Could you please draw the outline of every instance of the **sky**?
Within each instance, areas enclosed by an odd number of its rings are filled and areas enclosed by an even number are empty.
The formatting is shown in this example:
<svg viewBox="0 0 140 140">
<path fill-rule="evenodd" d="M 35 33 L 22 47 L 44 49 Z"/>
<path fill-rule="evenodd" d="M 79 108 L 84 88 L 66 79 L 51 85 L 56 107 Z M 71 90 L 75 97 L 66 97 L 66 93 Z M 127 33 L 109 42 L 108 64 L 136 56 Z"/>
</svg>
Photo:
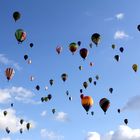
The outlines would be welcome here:
<svg viewBox="0 0 140 140">
<path fill-rule="evenodd" d="M 106 1 L 98 0 L 90 0 L 86 1 L 82 0 L 49 0 L 35 1 L 1 0 L 0 3 L 0 88 L 0 140 L 69 140 L 73 139 L 86 140 L 140 140 L 140 85 L 140 71 L 134 72 L 131 65 L 135 64 L 140 65 L 139 44 L 140 31 L 136 28 L 140 23 L 139 6 L 140 0 L 110 0 Z M 90 110 L 88 116 L 81 104 L 80 89 L 83 89 L 83 94 L 93 98 L 94 103 Z M 17 29 L 22 29 L 26 32 L 27 36 L 26 40 L 19 45 L 16 39 L 15 33 Z M 103 110 L 99 107 L 99 102 L 101 98 L 106 98 L 110 100 L 110 106 L 105 116 Z M 73 56 L 69 49 L 69 43 L 81 41 L 81 44 Z M 15 73 L 12 79 L 8 82 L 5 75 L 5 70 L 9 67 L 14 68 Z M 88 57 L 84 61 L 79 54 L 80 48 L 87 48 L 89 52 Z M 92 41 L 91 36 L 95 33 L 99 33 L 101 37 L 100 41 L 97 47 Z M 88 81 L 88 77 L 92 77 L 97 83 L 96 87 L 93 83 L 89 83 L 86 90 L 83 86 L 83 82 Z M 19 10 L 21 17 L 16 23 L 13 18 L 13 13 Z M 52 94 L 52 99 L 47 102 L 41 102 L 41 97 L 47 96 L 48 94 Z M 68 73 L 68 78 L 65 83 L 61 80 L 61 73 Z M 27 54 L 33 63 L 30 64 L 24 60 L 24 54 Z M 62 52 L 58 55 L 56 51 L 57 46 L 62 46 Z M 27 130 L 25 124 L 31 122 L 31 129 Z M 120 56 L 120 61 L 117 62 L 114 58 L 115 54 Z M 8 135 L 4 129 L 9 126 L 10 132 Z M 49 80 L 54 79 L 54 84 L 50 87 Z M 40 85 L 40 91 L 35 90 L 36 85 Z M 24 122 L 22 126 L 18 121 L 22 118 Z M 120 46 L 124 48 L 123 54 L 119 50 Z M 123 122 L 126 118 L 129 120 L 127 125 Z M 111 86 L 113 89 L 113 93 L 108 92 Z M 30 82 L 30 76 L 34 76 L 34 80 Z M 23 131 L 22 135 L 18 130 L 22 127 Z M 6 116 L 2 115 L 5 110 L 8 112 Z M 96 75 L 99 75 L 99 80 L 94 79 Z M 116 48 L 112 50 L 112 44 L 115 44 Z M 116 112 L 119 107 L 121 109 L 121 113 Z M 65 95 L 67 90 L 69 91 L 69 96 Z M 30 43 L 35 44 L 31 49 Z M 57 111 L 52 113 L 53 107 Z M 88 45 L 91 43 L 93 44 L 92 48 Z M 89 114 L 94 110 L 94 115 Z M 82 70 L 79 70 L 79 66 L 82 66 Z M 92 61 L 93 67 L 89 66 Z M 73 97 L 70 102 L 69 97 Z M 11 103 L 13 103 L 13 107 L 10 107 Z M 47 85 L 48 89 L 44 90 Z"/>
</svg>

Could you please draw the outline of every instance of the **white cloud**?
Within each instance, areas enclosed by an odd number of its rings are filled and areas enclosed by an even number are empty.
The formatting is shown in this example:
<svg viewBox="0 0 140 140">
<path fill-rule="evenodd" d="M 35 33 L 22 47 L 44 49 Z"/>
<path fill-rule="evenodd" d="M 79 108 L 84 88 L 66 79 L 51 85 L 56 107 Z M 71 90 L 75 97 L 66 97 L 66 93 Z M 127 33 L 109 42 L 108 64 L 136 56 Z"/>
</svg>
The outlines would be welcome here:
<svg viewBox="0 0 140 140">
<path fill-rule="evenodd" d="M 130 110 L 139 110 L 140 108 L 140 95 L 136 95 L 138 96 L 135 96 L 129 99 L 121 110 L 121 111 Z"/>
<path fill-rule="evenodd" d="M 100 140 L 100 135 L 96 132 L 88 132 L 86 139 L 87 140 Z"/>
<path fill-rule="evenodd" d="M 52 131 L 48 131 L 47 129 L 41 129 L 40 134 L 42 138 L 46 139 L 47 138 L 49 140 L 61 140 L 65 137 Z"/>
<path fill-rule="evenodd" d="M 21 70 L 22 69 L 17 62 L 14 61 L 9 59 L 4 55 L 6 54 L 0 54 L 0 63 L 6 65 L 12 65 L 12 66 L 16 68 L 14 69 Z"/>
<path fill-rule="evenodd" d="M 124 17 L 124 13 L 118 13 L 118 15 L 117 13 L 115 17 L 119 20 L 123 19 Z"/>
<path fill-rule="evenodd" d="M 107 133 L 104 135 L 102 135 L 96 132 L 88 132 L 86 137 L 85 140 L 140 140 L 140 129 L 133 129 L 129 127 L 126 125 L 121 125 L 121 127 L 120 125 L 116 131 L 111 131 Z"/>
<path fill-rule="evenodd" d="M 8 128 L 10 131 L 10 133 L 20 132 L 18 131 L 22 128 L 23 131 L 27 130 L 26 125 L 28 122 L 24 120 L 23 124 L 21 126 L 20 121 L 22 119 L 16 116 L 16 111 L 14 109 L 8 108 L 7 109 L 1 110 L 0 111 L 0 129 L 5 131 L 5 128 L 9 127 Z M 35 127 L 35 123 L 32 121 L 28 121 L 30 122 L 32 127 L 30 128 L 34 128 Z M 5 111 L 6 111 L 7 111 L 7 115 L 5 117 L 3 113 Z"/>
<path fill-rule="evenodd" d="M 9 137 L 2 137 L 4 138 L 0 138 L 0 140 L 11 140 L 11 138 Z"/>
<path fill-rule="evenodd" d="M 62 112 L 58 112 L 55 116 L 55 120 L 63 122 L 69 121 L 69 119 L 67 113 Z"/>
<path fill-rule="evenodd" d="M 46 116 L 47 112 L 45 109 L 44 111 L 42 111 L 41 115 L 42 117 Z"/>
<path fill-rule="evenodd" d="M 121 39 L 128 38 L 130 36 L 123 31 L 116 31 L 114 35 L 114 39 Z"/>
<path fill-rule="evenodd" d="M 25 103 L 33 103 L 34 105 L 35 101 L 32 99 L 34 96 L 34 94 L 29 90 L 22 87 L 12 87 L 10 88 L 0 89 L 0 98 L 1 96 L 0 101 L 0 103 L 6 103 L 12 101 L 13 98 L 15 100 L 18 101 Z"/>
</svg>

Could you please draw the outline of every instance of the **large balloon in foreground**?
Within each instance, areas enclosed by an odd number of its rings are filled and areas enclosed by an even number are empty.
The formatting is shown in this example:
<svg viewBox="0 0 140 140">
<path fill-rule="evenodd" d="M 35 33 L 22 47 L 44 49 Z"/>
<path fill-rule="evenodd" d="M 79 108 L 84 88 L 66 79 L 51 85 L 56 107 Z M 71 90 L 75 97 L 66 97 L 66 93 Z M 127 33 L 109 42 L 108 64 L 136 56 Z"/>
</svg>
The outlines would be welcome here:
<svg viewBox="0 0 140 140">
<path fill-rule="evenodd" d="M 94 33 L 91 37 L 92 42 L 95 44 L 96 44 L 96 47 L 100 41 L 100 34 L 98 33 Z"/>
<path fill-rule="evenodd" d="M 78 48 L 78 45 L 77 44 L 73 42 L 73 44 L 72 42 L 69 46 L 69 50 L 73 53 L 71 54 L 74 54 Z"/>
<path fill-rule="evenodd" d="M 14 69 L 12 68 L 8 68 L 5 70 L 5 74 L 6 76 L 8 81 L 11 80 L 15 73 Z"/>
<path fill-rule="evenodd" d="M 100 106 L 106 115 L 106 112 L 110 105 L 110 101 L 106 98 L 102 98 L 99 103 Z"/>
<path fill-rule="evenodd" d="M 15 36 L 18 42 L 18 43 L 22 43 L 26 38 L 26 32 L 22 29 L 17 29 L 15 33 Z"/>
<path fill-rule="evenodd" d="M 137 64 L 133 64 L 132 67 L 132 68 L 136 73 L 138 69 L 138 65 Z"/>
<path fill-rule="evenodd" d="M 21 15 L 18 11 L 16 11 L 13 13 L 13 17 L 15 21 L 16 22 L 19 18 L 20 20 Z"/>
<path fill-rule="evenodd" d="M 85 58 L 87 57 L 89 52 L 88 51 L 86 48 L 82 48 L 81 50 L 80 48 L 80 55 L 83 59 L 87 59 Z"/>
<path fill-rule="evenodd" d="M 80 97 L 81 97 L 81 103 L 83 107 L 86 111 L 88 114 L 88 112 L 92 106 L 94 102 L 93 101 L 92 97 L 88 96 L 84 96 L 82 93 Z"/>
</svg>

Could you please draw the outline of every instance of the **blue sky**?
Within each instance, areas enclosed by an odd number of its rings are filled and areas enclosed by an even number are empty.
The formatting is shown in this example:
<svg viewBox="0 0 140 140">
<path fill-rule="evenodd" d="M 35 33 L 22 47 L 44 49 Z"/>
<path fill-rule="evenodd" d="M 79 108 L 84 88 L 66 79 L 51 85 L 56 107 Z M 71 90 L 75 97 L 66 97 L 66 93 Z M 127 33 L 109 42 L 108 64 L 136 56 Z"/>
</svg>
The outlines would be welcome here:
<svg viewBox="0 0 140 140">
<path fill-rule="evenodd" d="M 120 0 L 116 1 L 110 0 L 106 2 L 101 0 L 78 1 L 70 0 L 62 0 L 58 1 L 54 0 L 18 1 L 19 0 L 9 1 L 2 0 L 0 3 L 0 87 L 0 140 L 44 140 L 69 140 L 73 139 L 90 140 L 129 140 L 136 140 L 140 139 L 139 111 L 140 103 L 140 88 L 139 84 L 140 80 L 140 75 L 139 70 L 135 73 L 132 69 L 133 64 L 140 65 L 139 44 L 139 38 L 140 34 L 136 27 L 140 22 L 139 9 L 140 1 L 136 0 L 124 1 Z M 87 115 L 81 104 L 80 93 L 80 88 L 83 88 L 83 93 L 93 97 L 94 104 L 90 111 L 94 111 L 94 115 Z M 16 30 L 20 28 L 24 29 L 27 34 L 27 38 L 22 44 L 18 44 L 14 35 Z M 108 98 L 111 104 L 105 116 L 99 105 L 99 100 L 104 97 Z M 24 132 L 21 135 L 18 130 L 20 126 L 18 123 L 20 118 L 24 118 L 25 122 L 31 122 L 32 127 L 28 132 L 23 125 Z M 91 35 L 97 32 L 101 35 L 101 40 L 97 48 L 93 43 L 93 48 L 88 47 L 91 42 Z M 95 87 L 92 82 L 86 90 L 82 87 L 83 82 L 88 80 L 89 76 L 95 80 L 96 74 L 100 77 Z M 15 69 L 15 74 L 12 80 L 7 82 L 4 72 L 7 67 L 11 67 Z M 81 45 L 73 56 L 68 47 L 71 42 L 76 42 L 80 40 Z M 79 56 L 79 49 L 85 47 L 89 50 L 89 55 L 85 61 Z M 48 94 L 52 94 L 52 99 L 46 103 L 42 103 L 39 99 L 43 96 L 47 96 Z M 12 16 L 14 11 L 19 11 L 22 17 L 15 23 Z M 68 80 L 64 83 L 61 79 L 61 73 L 68 73 Z M 56 48 L 58 44 L 64 48 L 59 56 L 56 52 Z M 23 58 L 26 53 L 33 62 L 29 64 Z M 8 125 L 11 129 L 11 133 L 7 134 L 4 127 Z M 120 60 L 118 63 L 114 58 L 116 54 L 120 54 Z M 127 117 L 129 121 L 128 126 L 124 125 L 123 121 Z M 67 89 L 72 98 L 71 102 L 66 95 Z M 49 80 L 54 78 L 54 85 L 50 87 Z M 2 114 L 4 110 L 8 110 L 8 114 L 5 118 Z M 35 81 L 30 81 L 29 77 L 33 75 L 35 77 Z M 37 91 L 35 88 L 36 85 L 40 85 L 41 90 Z M 111 95 L 108 90 L 112 86 L 114 90 Z M 120 114 L 116 113 L 119 107 L 123 110 Z M 30 49 L 29 44 L 34 42 L 34 47 Z M 119 50 L 120 46 L 124 48 L 123 54 Z M 56 113 L 52 114 L 51 109 L 56 108 Z M 113 50 L 111 47 L 113 43 L 117 47 Z M 14 107 L 10 107 L 10 102 L 14 102 Z M 93 67 L 88 66 L 90 62 L 94 63 Z M 80 64 L 84 69 L 79 70 Z M 44 89 L 48 86 L 47 90 Z"/>
</svg>

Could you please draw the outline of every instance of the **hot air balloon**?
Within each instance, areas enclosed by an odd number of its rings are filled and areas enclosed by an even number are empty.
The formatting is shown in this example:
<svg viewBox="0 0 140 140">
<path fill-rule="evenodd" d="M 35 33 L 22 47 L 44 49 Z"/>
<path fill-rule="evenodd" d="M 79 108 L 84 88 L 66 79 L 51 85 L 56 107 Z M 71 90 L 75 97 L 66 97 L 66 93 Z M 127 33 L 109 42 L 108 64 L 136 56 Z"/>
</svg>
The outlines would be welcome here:
<svg viewBox="0 0 140 140">
<path fill-rule="evenodd" d="M 74 54 L 78 48 L 78 45 L 77 44 L 73 42 L 73 44 L 72 42 L 69 46 L 69 50 L 73 53 L 71 54 Z"/>
<path fill-rule="evenodd" d="M 88 81 L 91 83 L 92 83 L 92 77 L 89 77 Z"/>
<path fill-rule="evenodd" d="M 92 97 L 88 96 L 84 96 L 83 94 L 80 95 L 81 99 L 81 103 L 84 109 L 85 109 L 87 113 L 87 115 L 90 108 L 91 108 L 93 104 L 93 100 Z"/>
<path fill-rule="evenodd" d="M 10 131 L 8 127 L 5 128 L 5 129 L 8 134 L 10 133 Z"/>
<path fill-rule="evenodd" d="M 72 97 L 70 95 L 69 100 L 70 101 L 72 101 Z"/>
<path fill-rule="evenodd" d="M 96 80 L 99 80 L 99 75 L 97 75 L 95 76 Z"/>
<path fill-rule="evenodd" d="M 93 66 L 93 64 L 94 63 L 90 62 L 90 66 Z"/>
<path fill-rule="evenodd" d="M 116 47 L 116 45 L 114 44 L 112 44 L 112 49 L 115 49 Z"/>
<path fill-rule="evenodd" d="M 67 89 L 66 93 L 67 97 L 69 95 L 69 91 Z"/>
<path fill-rule="evenodd" d="M 27 130 L 29 130 L 31 126 L 30 122 L 29 124 L 28 122 L 26 125 Z"/>
<path fill-rule="evenodd" d="M 80 93 L 84 92 L 82 91 L 84 90 L 80 89 Z"/>
<path fill-rule="evenodd" d="M 115 55 L 114 58 L 117 62 L 118 61 L 120 60 L 120 56 L 119 55 Z"/>
<path fill-rule="evenodd" d="M 30 44 L 31 49 L 34 45 L 33 43 L 30 43 Z"/>
<path fill-rule="evenodd" d="M 65 82 L 67 80 L 68 76 L 66 73 L 63 73 L 61 76 L 62 80 Z"/>
<path fill-rule="evenodd" d="M 51 87 L 54 83 L 54 80 L 52 79 L 49 80 Z"/>
<path fill-rule="evenodd" d="M 121 47 L 119 48 L 120 52 L 122 52 L 123 54 L 124 49 L 125 48 Z"/>
<path fill-rule="evenodd" d="M 77 43 L 79 47 L 81 45 L 81 41 L 79 41 Z"/>
<path fill-rule="evenodd" d="M 136 73 L 138 69 L 138 65 L 137 64 L 133 64 L 132 67 L 132 68 Z"/>
<path fill-rule="evenodd" d="M 79 70 L 82 70 L 82 66 L 79 66 Z"/>
<path fill-rule="evenodd" d="M 106 98 L 102 98 L 99 103 L 100 106 L 106 115 L 106 112 L 110 105 L 110 101 Z"/>
<path fill-rule="evenodd" d="M 90 42 L 89 47 L 92 48 L 93 44 L 91 43 Z"/>
<path fill-rule="evenodd" d="M 28 59 L 28 55 L 24 55 L 24 59 L 27 60 Z"/>
<path fill-rule="evenodd" d="M 30 81 L 32 81 L 36 78 L 34 76 L 30 76 Z"/>
<path fill-rule="evenodd" d="M 48 94 L 48 99 L 51 100 L 52 96 L 51 94 Z"/>
<path fill-rule="evenodd" d="M 8 68 L 5 70 L 5 74 L 6 76 L 8 81 L 12 79 L 15 73 L 14 69 L 12 68 Z"/>
<path fill-rule="evenodd" d="M 128 119 L 124 119 L 124 122 L 127 126 L 128 122 Z"/>
<path fill-rule="evenodd" d="M 56 109 L 53 108 L 52 111 L 53 115 L 56 111 Z"/>
<path fill-rule="evenodd" d="M 21 15 L 18 11 L 16 11 L 13 13 L 13 17 L 15 21 L 15 22 L 20 19 Z"/>
<path fill-rule="evenodd" d="M 88 87 L 88 83 L 86 82 L 84 82 L 83 85 L 85 89 Z"/>
<path fill-rule="evenodd" d="M 32 63 L 31 59 L 28 59 L 28 64 L 31 64 Z"/>
<path fill-rule="evenodd" d="M 17 29 L 15 33 L 15 36 L 18 42 L 18 43 L 22 43 L 26 38 L 26 32 L 22 29 Z"/>
<path fill-rule="evenodd" d="M 112 93 L 113 92 L 113 88 L 109 88 L 109 92 Z"/>
<path fill-rule="evenodd" d="M 38 85 L 36 85 L 36 90 L 40 90 L 40 86 Z"/>
<path fill-rule="evenodd" d="M 82 48 L 81 50 L 80 48 L 80 55 L 83 59 L 87 59 L 85 58 L 87 57 L 89 52 L 86 48 Z"/>
<path fill-rule="evenodd" d="M 21 127 L 20 130 L 19 130 L 21 134 L 23 133 L 23 129 Z"/>
<path fill-rule="evenodd" d="M 140 31 L 140 23 L 137 27 L 138 31 Z"/>
<path fill-rule="evenodd" d="M 58 46 L 56 47 L 56 51 L 59 55 L 62 51 L 62 47 Z"/>
<path fill-rule="evenodd" d="M 7 111 L 3 111 L 4 116 L 8 115 L 7 114 Z"/>
<path fill-rule="evenodd" d="M 45 90 L 48 90 L 48 86 L 45 86 Z"/>
<path fill-rule="evenodd" d="M 92 42 L 95 44 L 96 44 L 96 47 L 100 41 L 100 34 L 96 33 L 94 33 L 91 37 Z"/>
<path fill-rule="evenodd" d="M 13 103 L 11 103 L 11 107 L 13 107 Z"/>
<path fill-rule="evenodd" d="M 119 112 L 117 113 L 120 113 L 120 109 L 116 110 Z"/>
<path fill-rule="evenodd" d="M 95 81 L 93 82 L 96 87 L 97 82 Z"/>
<path fill-rule="evenodd" d="M 94 111 L 91 111 L 91 115 L 93 116 L 94 115 Z"/>
<path fill-rule="evenodd" d="M 23 119 L 20 119 L 20 124 L 22 125 L 24 121 Z"/>
</svg>

